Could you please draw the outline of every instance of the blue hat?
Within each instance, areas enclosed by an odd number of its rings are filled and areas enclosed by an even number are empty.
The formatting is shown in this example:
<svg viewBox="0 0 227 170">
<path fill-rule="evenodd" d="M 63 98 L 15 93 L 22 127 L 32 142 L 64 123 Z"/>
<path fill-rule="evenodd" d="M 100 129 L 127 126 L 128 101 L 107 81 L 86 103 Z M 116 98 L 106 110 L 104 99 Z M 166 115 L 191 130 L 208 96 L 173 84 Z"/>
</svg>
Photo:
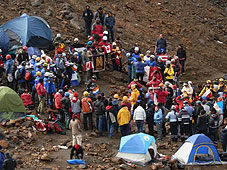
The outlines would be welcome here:
<svg viewBox="0 0 227 170">
<path fill-rule="evenodd" d="M 65 95 L 66 97 L 70 95 L 70 93 L 69 92 L 65 92 Z"/>
<path fill-rule="evenodd" d="M 88 41 L 87 45 L 91 45 L 92 43 L 92 41 Z"/>
</svg>

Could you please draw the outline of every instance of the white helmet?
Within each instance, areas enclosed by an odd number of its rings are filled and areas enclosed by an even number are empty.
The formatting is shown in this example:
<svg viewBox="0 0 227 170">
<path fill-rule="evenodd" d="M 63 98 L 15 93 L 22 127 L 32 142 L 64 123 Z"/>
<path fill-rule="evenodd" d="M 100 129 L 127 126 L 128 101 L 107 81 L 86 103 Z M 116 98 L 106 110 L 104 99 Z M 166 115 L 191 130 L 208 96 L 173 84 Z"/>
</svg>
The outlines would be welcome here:
<svg viewBox="0 0 227 170">
<path fill-rule="evenodd" d="M 66 57 L 66 54 L 64 53 L 61 54 L 63 55 L 61 56 Z"/>
<path fill-rule="evenodd" d="M 73 56 L 74 55 L 78 55 L 78 52 L 74 52 Z"/>
<path fill-rule="evenodd" d="M 107 41 L 107 36 L 103 36 L 103 40 L 106 41 Z"/>
<path fill-rule="evenodd" d="M 38 57 L 36 55 L 32 55 L 32 59 L 36 59 Z"/>
<path fill-rule="evenodd" d="M 2 49 L 0 49 L 0 53 L 2 53 Z"/>
<path fill-rule="evenodd" d="M 116 42 L 113 42 L 112 45 L 115 46 L 117 45 Z"/>
<path fill-rule="evenodd" d="M 135 51 L 139 51 L 139 47 L 135 47 L 134 49 Z"/>
<path fill-rule="evenodd" d="M 128 53 L 127 52 L 126 57 L 130 57 L 131 55 L 132 54 Z"/>
<path fill-rule="evenodd" d="M 80 39 L 76 38 L 75 37 L 74 42 L 78 42 L 79 40 Z"/>
<path fill-rule="evenodd" d="M 169 61 L 166 61 L 166 65 L 171 64 L 171 61 L 167 60 Z"/>
<path fill-rule="evenodd" d="M 151 52 L 149 49 L 146 53 L 146 54 L 150 54 Z"/>
<path fill-rule="evenodd" d="M 103 34 L 104 35 L 108 35 L 108 31 L 104 31 Z"/>
<path fill-rule="evenodd" d="M 61 37 L 61 34 L 59 33 L 55 36 L 57 37 Z"/>
<path fill-rule="evenodd" d="M 44 76 L 47 77 L 49 77 L 50 73 L 49 72 L 45 72 Z"/>
</svg>

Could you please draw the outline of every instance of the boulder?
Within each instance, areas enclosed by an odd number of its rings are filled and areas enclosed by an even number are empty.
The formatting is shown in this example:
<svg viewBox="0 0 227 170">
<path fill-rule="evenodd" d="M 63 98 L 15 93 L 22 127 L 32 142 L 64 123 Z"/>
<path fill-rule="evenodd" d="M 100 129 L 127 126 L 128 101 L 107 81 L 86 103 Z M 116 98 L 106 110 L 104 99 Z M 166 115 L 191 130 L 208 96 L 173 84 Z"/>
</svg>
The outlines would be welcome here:
<svg viewBox="0 0 227 170">
<path fill-rule="evenodd" d="M 1 139 L 0 144 L 3 148 L 7 149 L 9 145 L 7 141 L 6 140 L 2 140 Z"/>
<path fill-rule="evenodd" d="M 122 158 L 114 157 L 110 159 L 112 160 L 111 161 L 116 164 L 122 164 L 124 161 Z"/>
<path fill-rule="evenodd" d="M 31 3 L 31 4 L 33 7 L 37 7 L 41 5 L 42 2 L 43 4 L 44 0 L 33 0 Z"/>
<path fill-rule="evenodd" d="M 41 155 L 40 159 L 43 161 L 52 161 L 52 159 L 47 153 L 43 153 L 45 154 Z"/>
</svg>

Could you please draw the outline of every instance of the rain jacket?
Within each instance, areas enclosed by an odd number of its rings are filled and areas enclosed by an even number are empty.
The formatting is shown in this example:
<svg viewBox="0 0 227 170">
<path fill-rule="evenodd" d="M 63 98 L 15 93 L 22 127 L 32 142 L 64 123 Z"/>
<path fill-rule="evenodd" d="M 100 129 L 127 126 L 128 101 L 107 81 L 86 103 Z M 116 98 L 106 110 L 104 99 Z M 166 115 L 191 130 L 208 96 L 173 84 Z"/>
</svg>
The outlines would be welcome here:
<svg viewBox="0 0 227 170">
<path fill-rule="evenodd" d="M 139 120 L 144 120 L 145 122 L 146 118 L 146 113 L 144 109 L 140 106 L 138 106 L 135 110 L 133 115 L 133 119 L 134 121 Z"/>
<path fill-rule="evenodd" d="M 45 86 L 47 93 L 55 93 L 56 92 L 55 85 L 55 84 L 52 78 L 49 78 L 47 79 L 46 80 Z"/>
<path fill-rule="evenodd" d="M 145 72 L 144 68 L 146 65 L 146 64 L 138 61 L 134 63 L 135 69 L 137 74 L 138 73 L 144 73 Z"/>
<path fill-rule="evenodd" d="M 137 101 L 137 99 L 140 94 L 138 90 L 139 89 L 134 88 L 136 89 L 132 90 L 131 95 L 130 102 L 131 100 L 132 107 Z"/>
<path fill-rule="evenodd" d="M 13 65 L 14 62 L 11 58 L 9 61 L 8 59 L 5 63 L 6 73 L 7 75 L 11 73 L 11 68 Z"/>
<path fill-rule="evenodd" d="M 158 111 L 155 111 L 154 116 L 154 122 L 157 123 L 162 123 L 162 115 L 163 117 L 162 113 L 162 109 L 161 111 L 160 107 Z"/>
<path fill-rule="evenodd" d="M 129 111 L 127 106 L 123 106 L 125 107 L 122 107 L 119 111 L 117 115 L 117 119 L 119 126 L 122 126 L 126 124 L 129 124 L 131 116 L 131 115 Z"/>
<path fill-rule="evenodd" d="M 170 68 L 165 68 L 164 72 L 166 80 L 167 79 L 173 79 L 174 72 L 174 68 L 173 70 L 172 66 L 168 67 Z"/>
<path fill-rule="evenodd" d="M 38 83 L 36 87 L 37 94 L 40 96 L 44 96 L 46 93 L 46 89 L 45 89 L 43 84 L 39 83 Z"/>
<path fill-rule="evenodd" d="M 81 106 L 80 105 L 81 103 L 79 99 L 80 98 L 74 97 L 71 99 L 71 108 L 73 113 L 80 113 L 81 111 Z"/>
<path fill-rule="evenodd" d="M 57 92 L 54 96 L 55 104 L 56 109 L 61 109 L 62 107 L 61 98 L 62 100 L 62 95 L 61 94 Z"/>
</svg>

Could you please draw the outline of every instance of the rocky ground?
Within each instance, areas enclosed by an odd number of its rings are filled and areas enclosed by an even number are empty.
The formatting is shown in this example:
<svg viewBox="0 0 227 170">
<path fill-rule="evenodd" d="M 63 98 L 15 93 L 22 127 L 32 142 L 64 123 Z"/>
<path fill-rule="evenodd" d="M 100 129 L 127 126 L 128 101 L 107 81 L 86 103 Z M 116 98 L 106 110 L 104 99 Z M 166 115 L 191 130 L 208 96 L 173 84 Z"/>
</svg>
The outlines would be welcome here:
<svg viewBox="0 0 227 170">
<path fill-rule="evenodd" d="M 176 47 L 178 43 L 182 43 L 186 46 L 188 57 L 187 64 L 187 72 L 180 80 L 191 80 L 199 85 L 208 79 L 214 79 L 221 76 L 226 73 L 227 35 L 227 22 L 226 18 L 227 14 L 227 1 L 223 0 L 145 0 L 138 1 L 131 0 L 88 0 L 93 12 L 100 6 L 104 7 L 104 11 L 111 10 L 114 14 L 116 19 L 115 36 L 121 38 L 123 46 L 127 51 L 135 42 L 139 43 L 144 53 L 148 48 L 153 51 L 156 38 L 157 38 L 159 33 L 163 33 L 169 44 L 169 54 L 173 56 L 176 52 Z M 68 131 L 66 136 L 55 134 L 40 134 L 32 127 L 33 122 L 29 120 L 25 122 L 12 122 L 9 124 L 2 124 L 1 130 L 4 135 L 1 139 L 0 144 L 4 146 L 4 153 L 8 150 L 13 153 L 18 162 L 19 169 L 80 169 L 76 166 L 70 166 L 65 162 L 69 157 L 69 150 L 60 149 L 55 146 L 60 145 L 66 145 L 70 146 L 71 135 Z M 19 16 L 23 13 L 40 16 L 47 20 L 53 31 L 54 35 L 61 33 L 65 39 L 71 40 L 75 37 L 79 37 L 83 43 L 86 39 L 84 32 L 84 26 L 81 14 L 87 1 L 79 0 L 22 0 L 4 0 L 0 5 L 0 24 Z M 122 164 L 121 160 L 113 160 L 112 156 L 117 153 L 120 141 L 120 135 L 118 134 L 115 139 L 109 139 L 105 137 L 97 138 L 95 133 L 84 132 L 85 160 L 88 164 L 87 168 L 92 169 L 151 169 L 151 164 L 144 168 L 138 166 Z M 117 92 L 121 94 L 127 93 L 125 86 L 126 75 L 113 72 L 101 73 L 102 78 L 98 83 L 103 91 L 107 95 L 111 95 Z M 168 145 L 167 139 L 159 149 L 159 153 L 171 155 L 181 143 L 174 145 Z M 212 166 L 205 169 L 224 169 L 227 167 L 221 166 Z M 85 87 L 81 86 L 77 88 L 80 93 Z M 195 169 L 203 169 L 200 166 Z"/>
</svg>

